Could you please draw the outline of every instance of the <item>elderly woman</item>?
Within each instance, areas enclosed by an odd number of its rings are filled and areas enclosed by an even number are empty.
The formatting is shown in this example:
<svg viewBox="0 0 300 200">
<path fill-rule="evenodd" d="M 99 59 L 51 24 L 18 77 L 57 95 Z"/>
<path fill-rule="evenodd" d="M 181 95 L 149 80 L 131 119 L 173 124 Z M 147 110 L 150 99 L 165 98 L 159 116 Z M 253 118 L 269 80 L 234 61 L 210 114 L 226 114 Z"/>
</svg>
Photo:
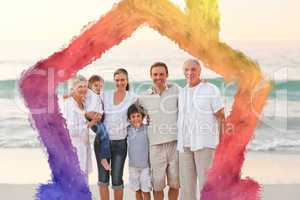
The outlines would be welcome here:
<svg viewBox="0 0 300 200">
<path fill-rule="evenodd" d="M 85 117 L 85 109 L 84 102 L 87 91 L 87 80 L 82 76 L 77 76 L 71 79 L 71 95 L 64 100 L 64 115 L 71 139 L 72 144 L 75 148 L 78 158 L 81 170 L 85 173 L 87 180 L 89 174 L 92 170 L 91 149 L 89 137 L 89 128 L 97 122 L 94 121 L 88 122 Z"/>
</svg>

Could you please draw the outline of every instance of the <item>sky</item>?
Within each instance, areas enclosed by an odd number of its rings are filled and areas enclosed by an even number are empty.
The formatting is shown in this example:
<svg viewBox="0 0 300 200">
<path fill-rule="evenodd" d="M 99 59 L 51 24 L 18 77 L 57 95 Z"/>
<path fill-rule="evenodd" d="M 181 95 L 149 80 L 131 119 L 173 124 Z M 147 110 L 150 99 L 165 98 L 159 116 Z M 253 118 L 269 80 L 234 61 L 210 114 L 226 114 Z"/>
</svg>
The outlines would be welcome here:
<svg viewBox="0 0 300 200">
<path fill-rule="evenodd" d="M 0 11 L 0 24 L 1 28 L 0 37 L 0 41 L 28 41 L 32 40 L 43 41 L 69 41 L 73 36 L 78 35 L 82 27 L 90 21 L 96 20 L 102 15 L 109 11 L 113 4 L 120 0 L 84 0 L 79 1 L 69 0 L 25 0 L 27 1 L 14 0 L 6 1 L 2 0 Z M 291 41 L 300 40 L 300 27 L 297 21 L 300 17 L 299 11 L 300 5 L 300 0 L 220 0 L 221 24 L 221 38 L 224 40 L 249 41 L 284 41 L 288 40 Z M 153 35 L 153 31 L 146 28 L 139 32 L 141 39 L 146 40 Z M 182 8 L 184 8 L 184 0 L 170 0 Z"/>
<path fill-rule="evenodd" d="M 18 0 L 1 0 L 0 13 L 0 79 L 16 79 L 23 70 L 32 65 L 38 60 L 45 58 L 66 46 L 73 37 L 78 35 L 83 27 L 91 21 L 97 20 L 111 9 L 114 4 L 121 0 L 29 0 L 22 1 Z M 271 44 L 277 48 L 278 44 L 298 46 L 300 41 L 300 27 L 297 21 L 300 17 L 300 0 L 220 0 L 221 26 L 220 39 L 232 47 L 239 50 L 244 51 L 243 47 L 255 44 L 267 46 Z M 147 27 L 141 27 L 130 38 L 124 41 L 118 46 L 114 47 L 101 58 L 97 65 L 106 66 L 110 69 L 117 67 L 119 63 L 130 66 L 149 66 L 155 60 L 160 60 L 175 66 L 180 66 L 182 60 L 191 57 L 187 53 L 178 48 L 178 46 L 167 38 L 162 36 L 157 32 Z M 170 0 L 184 10 L 185 6 L 184 0 Z M 96 69 L 92 66 L 84 68 L 87 73 L 94 73 Z M 153 54 L 153 49 L 163 49 L 164 54 L 160 53 Z M 173 74 L 181 74 L 181 68 L 177 67 Z M 254 53 L 250 55 L 255 59 L 261 58 Z M 179 56 L 180 63 L 173 59 L 175 55 Z M 132 55 L 138 55 L 138 59 L 132 59 Z M 132 73 L 136 72 L 136 68 L 132 67 Z M 214 73 L 209 71 L 210 75 Z"/>
</svg>

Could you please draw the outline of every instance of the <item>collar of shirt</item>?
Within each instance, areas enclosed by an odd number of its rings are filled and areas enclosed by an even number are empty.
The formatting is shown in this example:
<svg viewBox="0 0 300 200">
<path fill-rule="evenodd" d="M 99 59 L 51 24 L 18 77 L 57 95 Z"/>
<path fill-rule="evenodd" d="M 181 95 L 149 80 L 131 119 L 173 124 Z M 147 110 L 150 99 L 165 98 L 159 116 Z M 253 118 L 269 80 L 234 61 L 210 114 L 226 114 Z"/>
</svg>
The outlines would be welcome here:
<svg viewBox="0 0 300 200">
<path fill-rule="evenodd" d="M 148 90 L 148 94 L 152 95 L 159 94 L 155 88 L 154 86 L 150 87 Z M 170 88 L 170 85 L 166 84 L 166 87 L 164 91 L 162 92 L 164 92 Z"/>
<path fill-rule="evenodd" d="M 187 83 L 185 86 L 186 89 L 192 89 L 196 88 L 201 85 L 208 83 L 208 81 L 204 80 L 201 79 L 199 83 L 196 85 L 192 87 L 190 87 Z"/>
<path fill-rule="evenodd" d="M 136 132 L 143 130 L 144 130 L 145 126 L 143 123 L 141 126 L 142 127 L 136 128 L 130 124 L 129 127 L 129 129 L 131 129 L 135 131 Z"/>
</svg>

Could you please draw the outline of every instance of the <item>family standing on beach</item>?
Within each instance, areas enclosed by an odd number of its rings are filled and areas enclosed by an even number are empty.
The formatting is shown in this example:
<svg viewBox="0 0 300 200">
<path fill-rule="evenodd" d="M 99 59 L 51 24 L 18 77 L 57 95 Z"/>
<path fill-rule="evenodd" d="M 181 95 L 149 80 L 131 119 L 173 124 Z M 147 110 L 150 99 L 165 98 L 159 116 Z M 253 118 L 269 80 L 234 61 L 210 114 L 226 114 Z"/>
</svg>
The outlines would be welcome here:
<svg viewBox="0 0 300 200">
<path fill-rule="evenodd" d="M 129 87 L 128 72 L 124 69 L 119 69 L 114 72 L 113 76 L 115 84 L 115 90 L 103 92 L 104 79 L 94 74 L 88 81 L 82 76 L 75 76 L 71 81 L 71 92 L 65 99 L 64 112 L 72 143 L 76 150 L 80 165 L 88 181 L 88 175 L 91 171 L 91 146 L 89 136 L 90 128 L 95 134 L 94 149 L 97 162 L 99 191 L 101 200 L 110 200 L 108 187 L 111 182 L 115 200 L 122 200 L 124 187 L 123 176 L 125 162 L 128 151 L 129 165 L 129 186 L 134 191 L 138 200 L 151 198 L 150 192 L 153 191 L 154 200 L 164 200 L 164 189 L 168 184 L 168 200 L 177 200 L 180 192 L 181 200 L 197 200 L 197 191 L 201 191 L 205 180 L 206 172 L 212 162 L 215 148 L 222 136 L 221 132 L 224 119 L 224 108 L 219 90 L 216 86 L 201 79 L 201 65 L 197 60 L 189 59 L 183 63 L 183 72 L 185 76 L 187 85 L 183 88 L 167 83 L 168 73 L 168 68 L 165 63 L 157 62 L 150 67 L 150 76 L 153 82 L 150 88 L 138 95 L 133 92 Z"/>
</svg>

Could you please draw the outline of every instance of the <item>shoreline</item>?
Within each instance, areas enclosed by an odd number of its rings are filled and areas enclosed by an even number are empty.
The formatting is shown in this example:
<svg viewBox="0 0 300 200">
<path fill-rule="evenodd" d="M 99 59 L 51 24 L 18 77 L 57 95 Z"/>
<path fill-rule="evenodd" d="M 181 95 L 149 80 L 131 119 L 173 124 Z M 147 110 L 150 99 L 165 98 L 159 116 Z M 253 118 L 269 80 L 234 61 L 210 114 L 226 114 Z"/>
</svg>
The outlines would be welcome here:
<svg viewBox="0 0 300 200">
<path fill-rule="evenodd" d="M 298 200 L 300 195 L 300 184 L 273 184 L 269 185 L 263 185 L 261 193 L 262 200 L 280 200 L 285 199 L 294 200 Z M 36 189 L 37 185 L 31 184 L 0 184 L 0 191 L 2 199 L 17 200 L 21 199 L 26 200 L 30 200 L 35 199 Z M 96 185 L 90 185 L 90 189 L 92 193 L 92 200 L 98 200 L 100 199 Z M 125 185 L 124 194 L 124 199 L 134 199 L 135 196 L 133 191 L 132 191 L 127 187 Z M 110 196 L 113 197 L 112 189 L 110 191 Z"/>
<path fill-rule="evenodd" d="M 300 174 L 298 166 L 300 166 L 300 153 L 294 152 L 278 152 L 274 151 L 268 152 L 260 152 L 248 151 L 246 154 L 244 163 L 242 169 L 242 178 L 249 176 L 261 184 L 300 184 Z M 0 162 L 2 163 L 0 166 L 0 184 L 31 184 L 44 183 L 50 181 L 51 173 L 47 160 L 47 156 L 43 148 L 34 148 L 30 149 L 24 148 L 13 148 L 1 149 L 0 147 Z M 89 177 L 90 183 L 95 185 L 97 181 L 96 162 L 93 154 L 92 153 L 93 171 Z M 128 159 L 126 159 L 124 174 L 124 180 L 126 184 L 128 181 Z"/>
<path fill-rule="evenodd" d="M 299 199 L 300 193 L 300 174 L 299 170 L 300 162 L 300 153 L 294 152 L 278 152 L 274 151 L 270 152 L 259 152 L 247 151 L 245 161 L 242 170 L 242 178 L 250 177 L 262 185 L 262 200 L 280 200 L 284 199 L 295 200 Z M 2 199 L 17 200 L 22 199 L 26 200 L 35 199 L 36 187 L 40 184 L 49 182 L 51 176 L 51 172 L 48 165 L 47 157 L 42 148 L 27 149 L 17 148 L 7 149 L 0 149 L 0 191 Z M 99 199 L 96 183 L 97 181 L 96 164 L 94 156 L 92 156 L 93 162 L 93 171 L 89 177 L 90 187 L 93 195 L 93 199 Z M 125 186 L 124 199 L 134 199 L 134 193 L 127 187 L 128 181 L 128 163 L 125 162 L 124 177 Z M 111 194 L 112 196 L 112 190 L 110 190 Z"/>
</svg>

